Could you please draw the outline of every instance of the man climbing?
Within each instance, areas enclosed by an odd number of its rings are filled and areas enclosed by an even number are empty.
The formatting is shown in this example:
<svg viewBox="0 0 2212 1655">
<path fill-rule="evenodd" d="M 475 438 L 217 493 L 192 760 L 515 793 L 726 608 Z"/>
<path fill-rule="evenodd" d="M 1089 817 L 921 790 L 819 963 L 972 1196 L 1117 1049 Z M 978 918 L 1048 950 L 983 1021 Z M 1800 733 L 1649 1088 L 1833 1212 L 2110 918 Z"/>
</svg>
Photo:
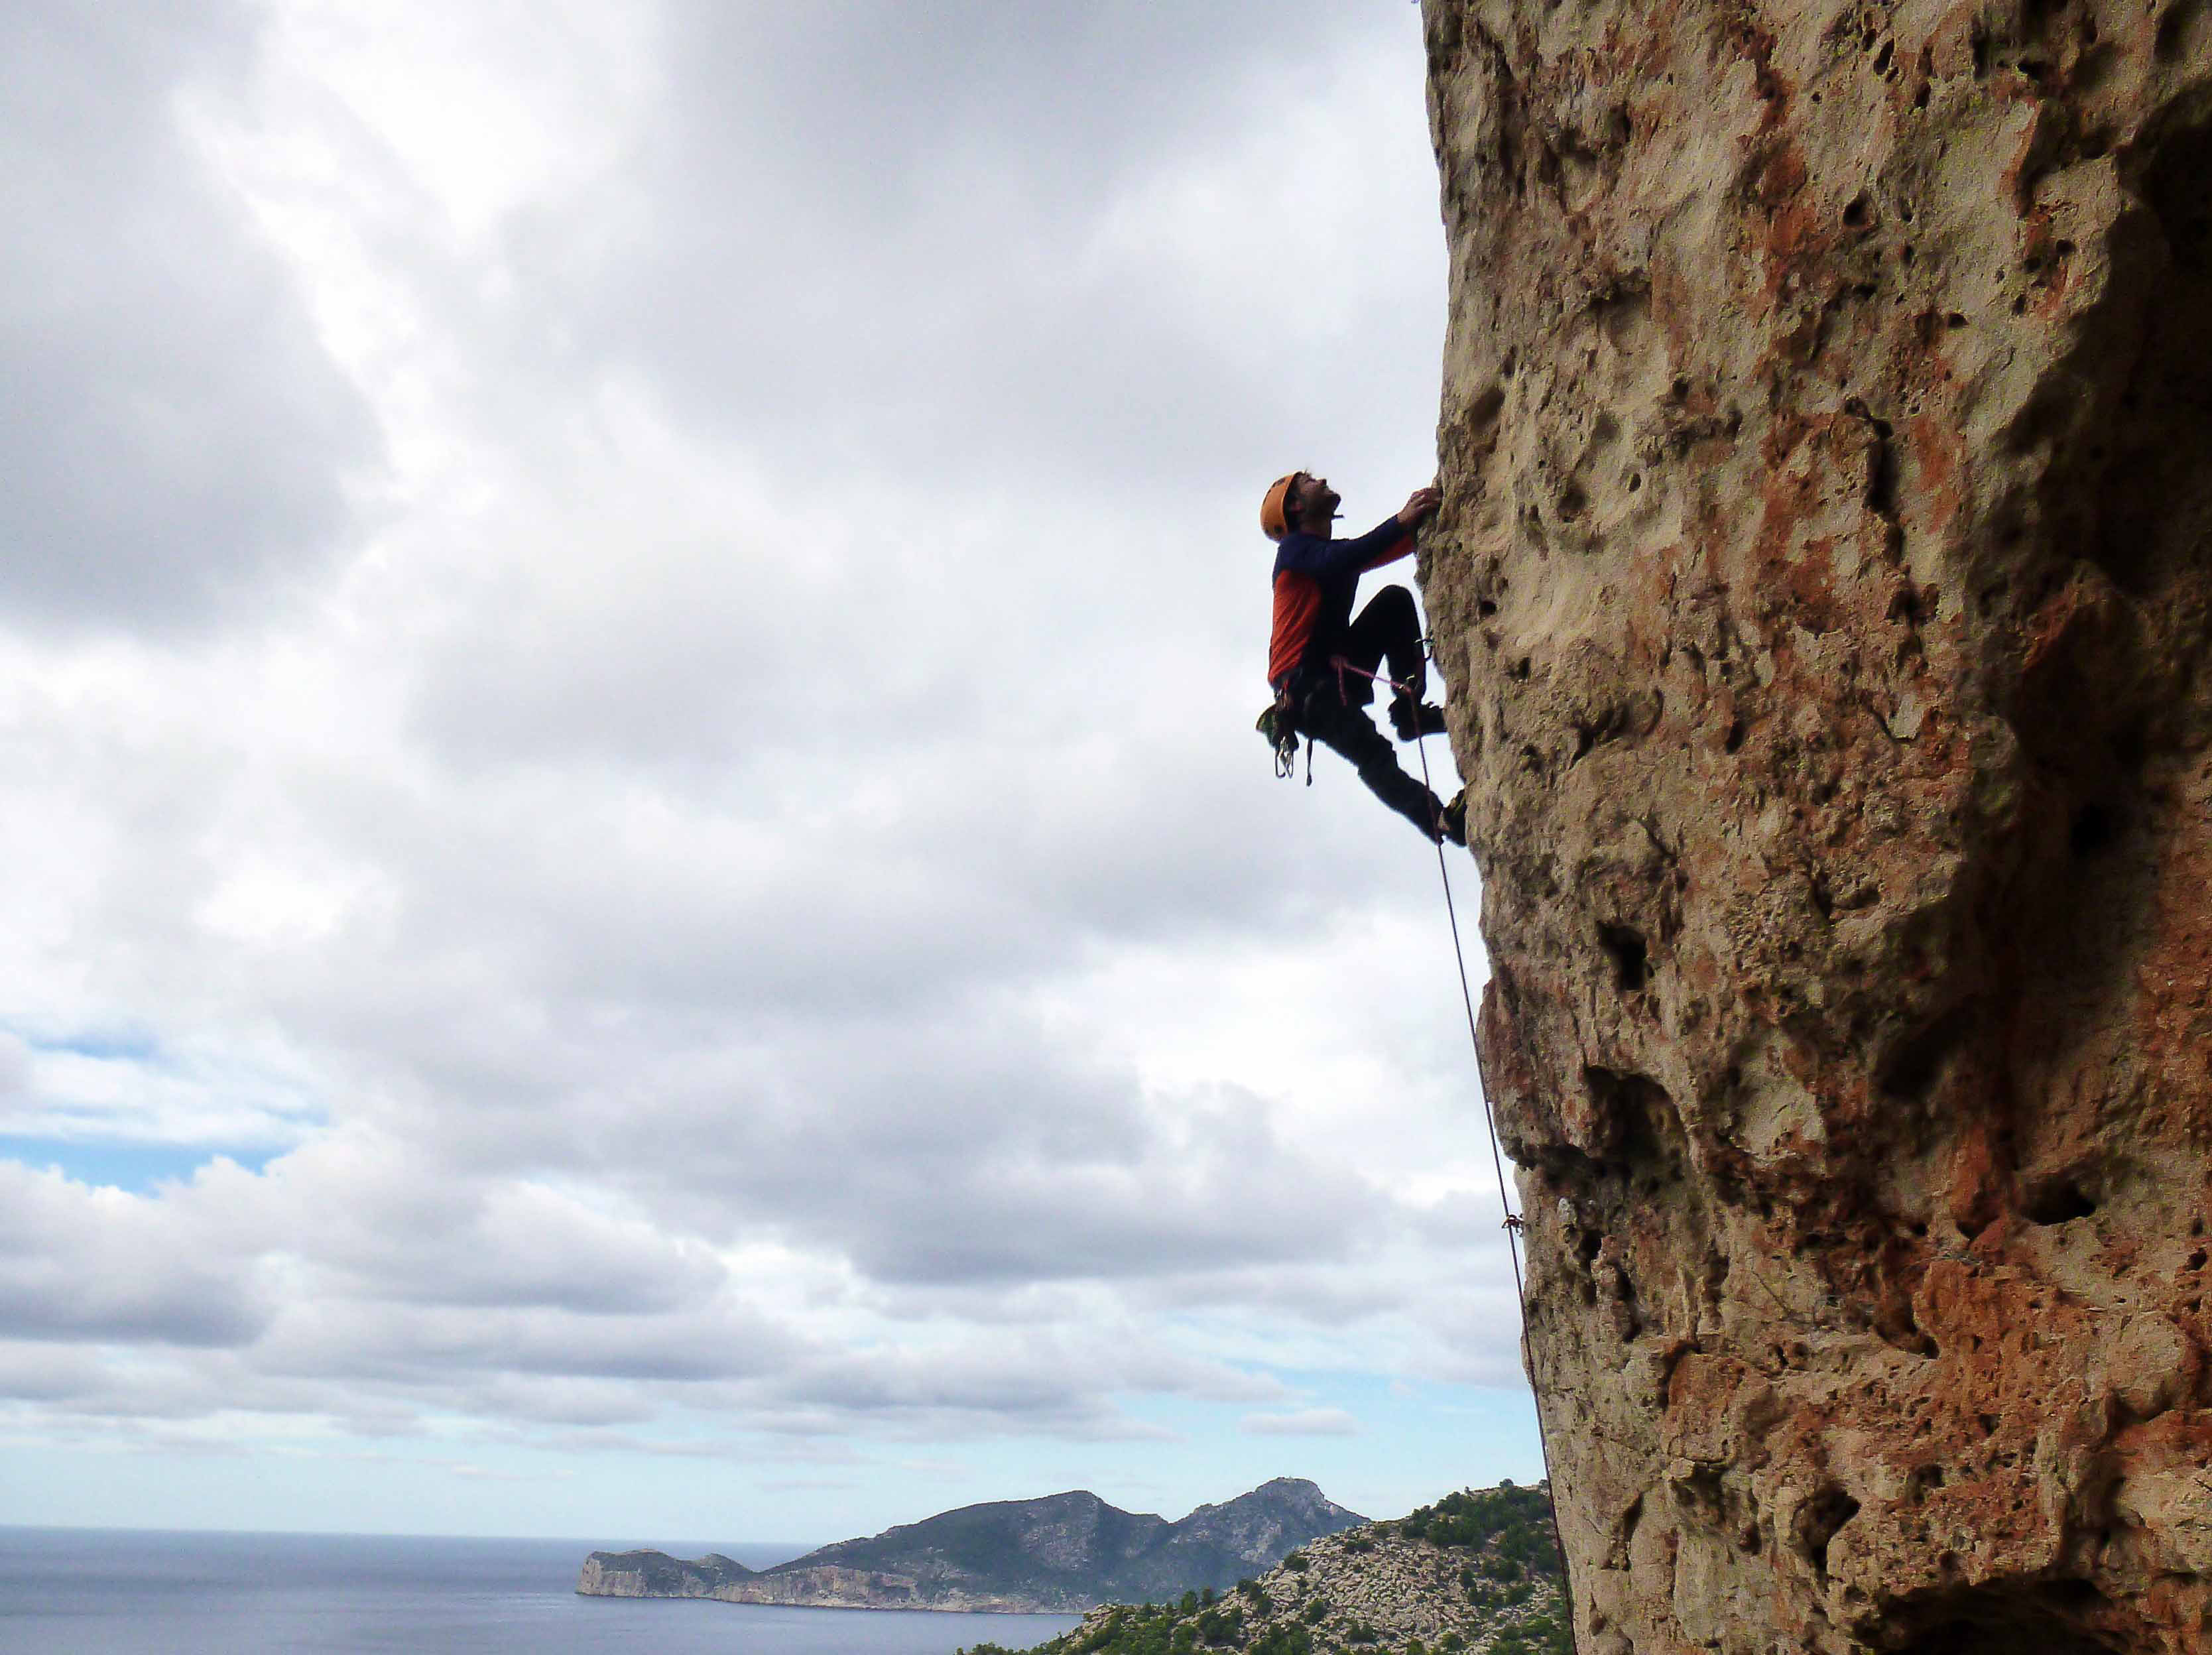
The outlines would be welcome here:
<svg viewBox="0 0 2212 1655">
<path fill-rule="evenodd" d="M 1378 671 L 1395 685 L 1388 715 L 1401 741 L 1413 742 L 1446 728 L 1441 708 L 1422 701 L 1427 674 L 1418 611 L 1412 593 L 1401 585 L 1386 586 L 1353 618 L 1352 609 L 1360 574 L 1401 558 L 1415 548 L 1413 529 L 1441 503 L 1436 489 L 1418 489 L 1399 511 L 1366 535 L 1346 541 L 1332 538 L 1340 497 L 1322 478 L 1295 472 L 1274 482 L 1262 500 L 1261 527 L 1279 546 L 1273 566 L 1273 623 L 1267 671 L 1277 713 L 1291 728 L 1345 756 L 1376 796 L 1411 821 L 1430 839 L 1465 844 L 1464 791 L 1449 806 L 1400 767 L 1392 747 L 1366 713 Z"/>
</svg>

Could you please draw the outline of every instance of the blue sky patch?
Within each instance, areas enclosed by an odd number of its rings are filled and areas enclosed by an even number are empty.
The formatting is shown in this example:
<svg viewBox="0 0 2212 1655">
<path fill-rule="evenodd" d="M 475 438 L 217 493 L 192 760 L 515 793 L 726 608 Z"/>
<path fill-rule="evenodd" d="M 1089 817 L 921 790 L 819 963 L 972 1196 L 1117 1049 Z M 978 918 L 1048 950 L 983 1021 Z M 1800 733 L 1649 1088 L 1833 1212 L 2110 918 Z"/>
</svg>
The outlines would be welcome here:
<svg viewBox="0 0 2212 1655">
<path fill-rule="evenodd" d="M 273 1148 L 247 1149 L 155 1144 L 73 1141 L 57 1139 L 0 1135 L 0 1156 L 40 1170 L 57 1166 L 68 1177 L 88 1184 L 113 1187 L 134 1193 L 149 1193 L 160 1183 L 187 1181 L 197 1168 L 222 1155 L 258 1173 L 281 1151 Z"/>
</svg>

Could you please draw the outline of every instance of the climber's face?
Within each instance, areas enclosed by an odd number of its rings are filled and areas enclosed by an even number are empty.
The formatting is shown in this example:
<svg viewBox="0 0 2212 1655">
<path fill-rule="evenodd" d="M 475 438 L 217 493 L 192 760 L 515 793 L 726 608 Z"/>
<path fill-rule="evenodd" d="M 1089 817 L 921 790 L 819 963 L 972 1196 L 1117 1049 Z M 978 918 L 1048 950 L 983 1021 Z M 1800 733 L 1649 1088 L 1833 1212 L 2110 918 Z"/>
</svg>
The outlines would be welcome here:
<svg viewBox="0 0 2212 1655">
<path fill-rule="evenodd" d="M 1292 508 L 1288 514 L 1296 524 L 1309 532 L 1324 532 L 1334 518 L 1340 498 L 1322 478 L 1302 475 L 1290 490 L 1289 502 Z"/>
</svg>

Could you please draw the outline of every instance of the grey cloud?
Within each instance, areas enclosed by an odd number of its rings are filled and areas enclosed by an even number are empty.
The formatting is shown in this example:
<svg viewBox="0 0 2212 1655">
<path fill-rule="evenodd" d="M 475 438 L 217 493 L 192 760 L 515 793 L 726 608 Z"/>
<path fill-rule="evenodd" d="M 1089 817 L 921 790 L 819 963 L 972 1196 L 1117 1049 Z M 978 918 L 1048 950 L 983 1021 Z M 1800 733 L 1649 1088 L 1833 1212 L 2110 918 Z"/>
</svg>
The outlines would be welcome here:
<svg viewBox="0 0 2212 1655">
<path fill-rule="evenodd" d="M 49 1172 L 0 1159 L 0 1323 L 15 1336 L 65 1340 L 145 1341 L 185 1346 L 233 1346 L 252 1340 L 268 1324 L 273 1309 L 252 1272 L 233 1268 L 233 1261 L 203 1258 L 174 1244 L 161 1203 L 114 1190 L 92 1190 Z"/>
<path fill-rule="evenodd" d="M 610 1119 L 603 1129 L 633 1143 L 623 1172 L 655 1208 L 693 1210 L 693 1222 L 747 1221 L 848 1257 L 871 1279 L 900 1286 L 1220 1275 L 1261 1264 L 1346 1256 L 1384 1225 L 1389 1203 L 1354 1175 L 1324 1167 L 1282 1142 L 1259 1100 L 1227 1092 L 1147 1100 L 1132 1075 L 1073 1063 L 1018 1017 L 976 1015 L 940 1026 L 830 1025 L 812 1043 L 787 1036 L 789 1090 L 762 1089 L 715 1108 L 700 1096 L 664 1092 L 647 1117 Z"/>
<path fill-rule="evenodd" d="M 1280 447 L 1312 423 L 1297 397 L 1376 399 L 1401 383 L 1412 429 L 1425 432 L 1436 399 L 1432 368 L 1399 376 L 1394 361 L 1433 364 L 1442 309 L 1394 292 L 1355 325 L 1297 332 L 1299 243 L 1334 239 L 1380 283 L 1389 268 L 1358 244 L 1378 234 L 1358 196 L 1313 194 L 1252 245 L 1212 250 L 1255 267 L 1237 303 L 1192 304 L 1184 271 L 1099 240 L 1121 197 L 1234 141 L 1260 107 L 1296 108 L 1338 56 L 1372 45 L 1378 21 L 1323 5 L 1086 8 L 1049 20 L 1034 9 L 1000 3 L 957 9 L 875 5 L 790 14 L 695 4 L 672 11 L 678 70 L 644 174 L 590 214 L 634 227 L 627 246 L 579 268 L 552 222 L 533 223 L 513 249 L 566 335 L 653 374 L 696 422 L 740 431 L 787 468 L 823 480 L 880 469 L 886 453 L 945 490 L 962 478 L 1051 478 L 1108 496 L 1136 477 L 1154 496 L 1261 465 L 1253 448 Z M 1416 204 L 1433 224 L 1432 192 Z M 1407 143 L 1425 143 L 1409 115 Z"/>
<path fill-rule="evenodd" d="M 597 1378 L 696 1383 L 780 1372 L 807 1343 L 762 1317 L 735 1305 L 684 1315 L 586 1316 L 557 1311 L 339 1300 L 318 1306 L 292 1306 L 261 1343 L 255 1358 L 260 1369 L 287 1377 L 375 1380 L 447 1393 L 472 1373 L 507 1372 L 556 1379 Z"/>
<path fill-rule="evenodd" d="M 1267 1352 L 1351 1330 L 1407 1343 L 1433 1313 L 1391 1250 L 1464 1239 L 1310 1147 L 1261 1099 L 1144 1081 L 1093 981 L 1205 938 L 1276 946 L 1330 1018 L 1357 1025 L 1374 998 L 1317 940 L 1343 910 L 1387 918 L 1401 895 L 1378 858 L 1413 849 L 1324 757 L 1320 789 L 1273 792 L 1250 724 L 1267 605 L 1250 478 L 1311 459 L 1366 496 L 1346 467 L 1419 463 L 1433 399 L 1432 283 L 1380 271 L 1376 294 L 1316 319 L 1282 267 L 1255 264 L 1251 298 L 1191 301 L 1183 265 L 1112 216 L 1215 163 L 1236 176 L 1242 126 L 1339 42 L 1413 18 L 1299 7 L 677 7 L 672 93 L 653 108 L 645 160 L 507 222 L 514 305 L 403 204 L 375 224 L 433 368 L 469 382 L 434 434 L 486 456 L 465 511 L 437 500 L 271 639 L 161 640 L 118 657 L 139 689 L 48 709 L 8 751 L 82 831 L 49 848 L 86 891 L 59 972 L 215 1049 L 244 1036 L 294 1056 L 309 1143 L 255 1172 L 222 1165 L 127 1208 L 109 1231 L 159 1264 L 118 1299 L 104 1209 L 78 1190 L 16 1235 L 0 1202 L 0 1306 L 22 1305 L 41 1341 L 214 1340 L 0 1371 L 58 1416 L 180 1421 L 252 1410 L 397 1438 L 460 1415 L 532 1440 L 647 1443 L 667 1421 L 817 1448 L 854 1433 L 1162 1439 L 1116 1398 L 1147 1393 L 1298 1417 L 1259 1356 L 1201 1361 L 1188 1348 Z M 191 167 L 160 101 L 187 74 L 233 75 L 242 31 L 204 69 L 183 46 L 233 15 L 192 12 L 178 35 L 52 36 L 69 62 L 109 64 L 130 118 L 64 159 L 149 200 L 85 230 L 87 329 L 49 331 L 64 428 L 124 385 L 206 411 L 188 500 L 144 441 L 117 450 L 112 545 L 64 468 L 35 509 L 99 551 L 6 595 L 25 614 L 206 620 L 237 583 L 311 567 L 341 519 L 349 402 L 264 255 Z M 303 940 L 218 934 L 204 916 L 234 873 L 268 869 L 367 893 Z M 226 715 L 302 680 L 331 709 L 326 731 Z M 647 405 L 646 436 L 604 419 L 611 385 Z M 154 295 L 182 318 L 178 338 L 131 338 Z M 201 507 L 245 526 L 191 551 Z M 1432 1366 L 1477 1360 L 1475 1334 L 1439 1339 Z M 101 252 L 130 235 L 167 253 L 126 265 Z M 1342 453 L 1276 453 L 1339 431 Z M 1244 243 L 1201 250 L 1241 272 Z"/>
<path fill-rule="evenodd" d="M 235 202 L 225 198 L 190 151 L 174 117 L 174 96 L 187 81 L 237 76 L 248 48 L 243 13 L 227 4 L 76 4 L 39 0 L 8 8 L 0 31 L 0 163 L 12 232 L 0 257 L 0 375 L 9 386 L 9 418 L 1 425 L 0 607 L 32 624 L 124 624 L 147 630 L 201 622 L 221 603 L 325 558 L 346 523 L 343 473 L 370 462 L 374 450 L 367 411 L 318 344 L 299 295 Z"/>
<path fill-rule="evenodd" d="M 204 1198 L 228 1192 L 262 1209 L 262 1223 L 279 1232 L 313 1237 L 307 1255 L 355 1295 L 416 1305 L 538 1309 L 643 1318 L 708 1304 L 723 1280 L 722 1268 L 699 1247 L 667 1236 L 641 1221 L 618 1223 L 542 1184 L 508 1179 L 496 1183 L 456 1179 L 449 1167 L 386 1145 L 338 1136 L 275 1162 L 254 1188 L 235 1169 L 218 1168 L 201 1175 Z"/>
</svg>

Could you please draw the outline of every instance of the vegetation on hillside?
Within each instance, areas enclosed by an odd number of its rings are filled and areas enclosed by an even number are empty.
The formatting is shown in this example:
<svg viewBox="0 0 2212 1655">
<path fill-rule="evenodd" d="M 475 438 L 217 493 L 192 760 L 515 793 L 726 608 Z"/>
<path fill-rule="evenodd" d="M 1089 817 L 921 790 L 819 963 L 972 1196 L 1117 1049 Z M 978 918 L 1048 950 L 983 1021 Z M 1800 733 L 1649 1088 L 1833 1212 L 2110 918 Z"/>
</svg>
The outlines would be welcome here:
<svg viewBox="0 0 2212 1655">
<path fill-rule="evenodd" d="M 1177 1603 L 1114 1606 L 1095 1613 L 1078 1629 L 1040 1646 L 1034 1655 L 1570 1655 L 1571 1644 L 1559 1591 L 1559 1566 L 1547 1494 L 1540 1488 L 1518 1488 L 1508 1482 L 1494 1489 L 1455 1493 L 1399 1520 L 1351 1530 L 1334 1542 L 1337 1569 L 1358 1569 L 1381 1542 L 1395 1539 L 1421 1542 L 1459 1556 L 1456 1585 L 1480 1633 L 1447 1632 L 1431 1647 L 1413 1638 L 1396 1647 L 1363 1619 L 1317 1592 L 1302 1607 L 1274 1597 L 1322 1579 L 1307 1551 L 1293 1552 L 1268 1580 L 1246 1579 L 1226 1596 L 1188 1594 Z M 1015 1655 L 994 1645 L 983 1645 L 962 1655 Z"/>
</svg>

